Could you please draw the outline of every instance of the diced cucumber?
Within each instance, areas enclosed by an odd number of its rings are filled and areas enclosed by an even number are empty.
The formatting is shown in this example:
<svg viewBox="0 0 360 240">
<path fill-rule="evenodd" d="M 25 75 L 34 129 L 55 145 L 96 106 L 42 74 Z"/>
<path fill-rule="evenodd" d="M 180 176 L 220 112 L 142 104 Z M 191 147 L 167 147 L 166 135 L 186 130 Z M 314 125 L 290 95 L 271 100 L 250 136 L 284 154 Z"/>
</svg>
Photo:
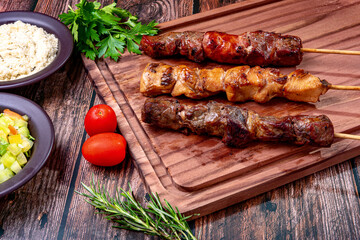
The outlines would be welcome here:
<svg viewBox="0 0 360 240">
<path fill-rule="evenodd" d="M 30 140 L 30 139 L 23 137 L 23 139 L 22 137 L 23 141 L 21 145 L 22 149 L 22 152 L 26 152 L 30 150 L 31 149 L 33 145 L 33 141 Z"/>
<path fill-rule="evenodd" d="M 20 155 L 18 154 L 22 153 L 22 148 L 19 147 L 18 144 L 14 143 L 11 143 L 7 148 L 7 150 L 13 154 L 15 156 Z"/>
<path fill-rule="evenodd" d="M 20 172 L 22 168 L 16 160 L 10 167 L 11 170 L 16 174 Z"/>
<path fill-rule="evenodd" d="M 27 163 L 27 159 L 25 155 L 23 155 L 25 154 L 21 152 L 19 155 L 17 155 L 16 161 L 22 166 L 23 166 Z"/>
<path fill-rule="evenodd" d="M 28 122 L 22 119 L 17 119 L 19 120 L 15 120 L 14 125 L 14 127 L 19 127 L 17 128 L 26 127 L 27 129 L 28 123 Z"/>
<path fill-rule="evenodd" d="M 14 120 L 13 120 L 10 118 L 6 116 L 2 116 L 1 119 L 1 121 L 4 126 L 13 125 L 14 125 Z"/>
<path fill-rule="evenodd" d="M 2 183 L 9 179 L 15 175 L 10 169 L 6 168 L 2 170 L 0 170 L 0 183 Z"/>
<path fill-rule="evenodd" d="M 10 168 L 10 167 L 13 163 L 14 162 L 16 161 L 16 157 L 8 151 L 9 152 L 7 152 L 2 156 L 0 160 L 1 160 L 1 161 L 4 165 L 6 168 Z"/>
<path fill-rule="evenodd" d="M 29 129 L 25 126 L 21 127 L 19 127 L 18 132 L 20 134 L 27 138 L 28 138 L 30 134 Z"/>
<path fill-rule="evenodd" d="M 2 142 L 8 143 L 7 136 L 6 132 L 5 134 L 1 129 L 0 132 L 0 143 L 4 143 Z"/>
<path fill-rule="evenodd" d="M 6 137 L 10 132 L 9 128 L 7 127 L 9 126 L 0 125 L 0 132 L 2 132 L 2 134 L 5 134 Z"/>
</svg>

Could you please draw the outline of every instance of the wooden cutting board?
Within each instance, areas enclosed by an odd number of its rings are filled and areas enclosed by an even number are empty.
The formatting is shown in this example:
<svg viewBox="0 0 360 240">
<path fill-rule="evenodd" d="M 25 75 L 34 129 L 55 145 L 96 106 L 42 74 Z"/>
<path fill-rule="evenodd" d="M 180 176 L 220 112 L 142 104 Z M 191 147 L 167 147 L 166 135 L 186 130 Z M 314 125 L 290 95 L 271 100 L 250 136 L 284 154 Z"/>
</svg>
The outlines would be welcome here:
<svg viewBox="0 0 360 240">
<path fill-rule="evenodd" d="M 226 207 L 353 157 L 360 154 L 360 141 L 339 139 L 329 148 L 318 148 L 307 146 L 299 147 L 284 143 L 254 143 L 242 148 L 228 148 L 217 138 L 193 135 L 188 136 L 172 131 L 156 128 L 143 123 L 140 117 L 141 109 L 146 98 L 139 93 L 139 85 L 140 77 L 147 63 L 160 61 L 170 64 L 188 64 L 195 67 L 213 67 L 222 65 L 211 62 L 196 64 L 181 58 L 155 60 L 145 56 L 125 54 L 119 62 L 108 60 L 100 60 L 96 62 L 83 58 L 84 63 L 98 93 L 117 113 L 119 127 L 128 142 L 130 152 L 149 192 L 156 192 L 185 214 L 199 213 L 204 215 Z M 169 22 L 160 24 L 161 31 L 182 31 L 186 30 L 201 31 L 214 30 L 237 34 L 247 31 L 263 30 L 295 35 L 302 37 L 304 47 L 356 50 L 360 50 L 360 5 L 357 1 L 333 2 L 302 0 L 271 1 L 247 1 Z M 275 99 L 263 105 L 252 102 L 237 104 L 266 115 L 327 114 L 332 121 L 336 132 L 343 132 L 355 134 L 360 133 L 360 92 L 350 91 L 329 90 L 316 104 L 290 102 L 284 99 Z M 297 68 L 302 68 L 333 84 L 352 85 L 360 85 L 360 56 L 332 55 L 305 53 L 303 62 Z M 283 73 L 288 73 L 295 68 L 282 68 Z M 214 97 L 218 101 L 227 102 L 221 97 Z"/>
</svg>

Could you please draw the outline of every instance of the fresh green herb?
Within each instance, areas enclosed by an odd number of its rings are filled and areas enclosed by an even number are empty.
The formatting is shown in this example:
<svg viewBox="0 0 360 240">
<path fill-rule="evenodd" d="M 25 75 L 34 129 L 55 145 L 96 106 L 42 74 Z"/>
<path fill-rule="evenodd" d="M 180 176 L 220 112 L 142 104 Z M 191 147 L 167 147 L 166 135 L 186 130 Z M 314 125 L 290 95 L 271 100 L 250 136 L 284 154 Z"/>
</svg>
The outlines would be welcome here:
<svg viewBox="0 0 360 240">
<path fill-rule="evenodd" d="M 0 137 L 0 156 L 4 155 L 7 151 L 7 148 L 9 145 L 4 139 Z"/>
<path fill-rule="evenodd" d="M 29 139 L 33 141 L 35 140 L 35 138 L 29 134 L 28 136 L 28 140 Z"/>
<path fill-rule="evenodd" d="M 31 149 L 29 150 L 25 152 L 24 153 L 24 154 L 28 159 L 31 155 L 31 151 L 32 153 Z"/>
<path fill-rule="evenodd" d="M 150 200 L 148 203 L 147 208 L 143 208 L 138 201 L 134 198 L 132 190 L 129 184 L 130 191 L 126 191 L 120 188 L 121 192 L 117 191 L 115 198 L 110 197 L 107 191 L 93 180 L 90 186 L 86 186 L 83 182 L 82 186 L 87 190 L 89 194 L 76 192 L 88 199 L 84 200 L 101 211 L 99 212 L 105 215 L 107 219 L 119 223 L 114 227 L 141 232 L 147 234 L 161 237 L 163 239 L 196 239 L 193 235 L 186 220 L 192 216 L 184 217 L 177 208 L 174 209 L 165 199 L 165 207 L 161 203 L 158 194 L 150 194 Z M 125 199 L 121 200 L 121 196 Z"/>
<path fill-rule="evenodd" d="M 70 5 L 68 12 L 59 15 L 60 20 L 69 27 L 75 40 L 76 46 L 79 51 L 85 53 L 86 57 L 95 60 L 96 57 L 112 57 L 116 62 L 126 48 L 131 52 L 141 54 L 138 44 L 139 44 L 143 35 L 155 35 L 159 31 L 155 27 L 157 24 L 154 20 L 146 25 L 139 22 L 137 17 L 132 15 L 129 11 L 116 7 L 116 3 L 113 3 L 102 8 L 100 3 L 96 1 L 92 2 L 88 2 L 87 0 L 81 0 L 80 3 L 76 4 L 77 9 L 73 10 Z"/>
</svg>

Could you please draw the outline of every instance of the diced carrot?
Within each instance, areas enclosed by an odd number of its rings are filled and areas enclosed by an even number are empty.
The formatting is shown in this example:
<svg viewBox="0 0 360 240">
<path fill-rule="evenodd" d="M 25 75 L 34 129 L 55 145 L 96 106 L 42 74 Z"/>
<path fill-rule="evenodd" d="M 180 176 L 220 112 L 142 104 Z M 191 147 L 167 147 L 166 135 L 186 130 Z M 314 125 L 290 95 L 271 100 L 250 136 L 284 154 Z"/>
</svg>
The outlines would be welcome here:
<svg viewBox="0 0 360 240">
<path fill-rule="evenodd" d="M 8 127 L 10 131 L 11 134 L 14 135 L 18 134 L 17 128 L 16 130 L 12 125 L 8 125 Z"/>
<path fill-rule="evenodd" d="M 8 109 L 4 109 L 3 111 L 4 115 L 10 117 L 12 119 L 22 119 L 23 121 L 23 117 L 19 114 Z"/>
</svg>

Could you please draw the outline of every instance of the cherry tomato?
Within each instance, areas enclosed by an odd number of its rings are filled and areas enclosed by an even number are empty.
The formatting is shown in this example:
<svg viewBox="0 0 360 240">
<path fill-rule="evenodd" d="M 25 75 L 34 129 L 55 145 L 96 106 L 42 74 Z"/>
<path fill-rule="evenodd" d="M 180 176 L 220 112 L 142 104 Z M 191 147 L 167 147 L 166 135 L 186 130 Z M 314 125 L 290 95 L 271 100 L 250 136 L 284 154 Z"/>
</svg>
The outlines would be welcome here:
<svg viewBox="0 0 360 240">
<path fill-rule="evenodd" d="M 102 166 L 112 166 L 116 165 L 120 163 L 124 160 L 126 153 L 126 146 L 127 144 L 125 138 L 121 135 L 117 133 L 99 133 L 87 139 L 84 143 L 82 147 L 82 153 L 85 159 L 91 163 L 95 165 Z"/>
<path fill-rule="evenodd" d="M 110 106 L 104 104 L 100 104 L 92 107 L 87 113 L 85 117 L 84 123 L 85 125 L 85 129 L 89 136 L 92 136 L 99 133 L 108 132 L 115 132 L 117 124 L 116 115 L 114 111 Z"/>
</svg>

